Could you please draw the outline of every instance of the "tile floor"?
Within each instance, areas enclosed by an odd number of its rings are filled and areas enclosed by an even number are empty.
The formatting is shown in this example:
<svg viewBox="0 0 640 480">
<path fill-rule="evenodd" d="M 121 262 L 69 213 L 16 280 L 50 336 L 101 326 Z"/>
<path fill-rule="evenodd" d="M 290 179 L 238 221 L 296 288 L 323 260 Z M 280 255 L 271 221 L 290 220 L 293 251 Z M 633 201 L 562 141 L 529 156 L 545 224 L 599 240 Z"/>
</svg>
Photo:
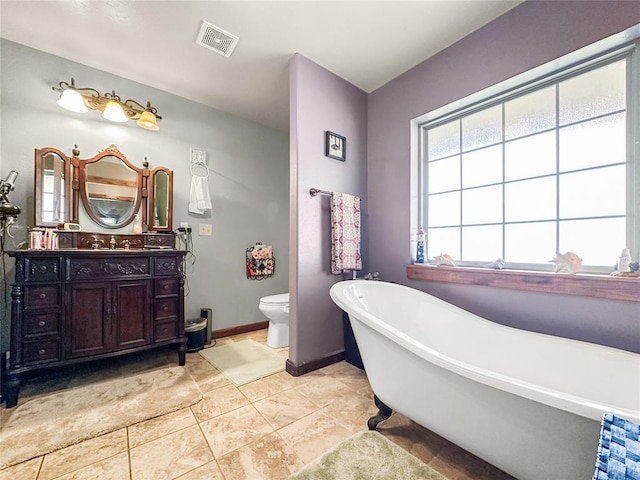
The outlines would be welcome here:
<svg viewBox="0 0 640 480">
<path fill-rule="evenodd" d="M 187 354 L 186 367 L 203 392 L 203 400 L 193 406 L 86 441 L 0 471 L 0 480 L 181 480 L 284 479 L 321 454 L 357 432 L 366 429 L 366 420 L 378 411 L 373 404 L 373 396 L 364 372 L 343 361 L 299 377 L 282 372 L 239 387 L 233 385 L 197 353 Z M 378 426 L 379 431 L 451 480 L 487 479 L 493 480 L 512 479 L 508 475 L 396 413 Z M 121 358 L 105 367 L 91 367 L 28 381 L 21 390 L 19 401 L 100 378 L 111 378 L 176 364 L 176 354 L 171 350 Z M 266 344 L 266 330 L 218 339 L 218 345 L 249 338 Z M 287 348 L 279 350 L 285 359 Z"/>
</svg>

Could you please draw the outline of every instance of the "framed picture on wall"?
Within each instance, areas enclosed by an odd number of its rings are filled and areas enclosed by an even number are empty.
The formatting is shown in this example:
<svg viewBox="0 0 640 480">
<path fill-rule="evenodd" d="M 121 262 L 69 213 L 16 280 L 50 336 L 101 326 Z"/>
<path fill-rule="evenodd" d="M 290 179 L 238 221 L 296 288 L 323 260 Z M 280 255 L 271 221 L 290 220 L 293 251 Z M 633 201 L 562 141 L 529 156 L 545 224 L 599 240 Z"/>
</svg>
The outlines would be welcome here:
<svg viewBox="0 0 640 480">
<path fill-rule="evenodd" d="M 337 160 L 344 161 L 346 160 L 346 139 L 345 137 L 329 131 L 326 131 L 325 144 L 325 154 L 326 156 Z"/>
</svg>

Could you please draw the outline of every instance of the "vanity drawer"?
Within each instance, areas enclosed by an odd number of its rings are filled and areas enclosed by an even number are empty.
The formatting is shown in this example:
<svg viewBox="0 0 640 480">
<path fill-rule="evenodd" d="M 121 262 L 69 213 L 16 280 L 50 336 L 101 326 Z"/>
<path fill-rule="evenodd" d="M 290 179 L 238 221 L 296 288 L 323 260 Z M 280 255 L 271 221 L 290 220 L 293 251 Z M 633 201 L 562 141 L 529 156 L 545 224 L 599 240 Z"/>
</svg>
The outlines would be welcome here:
<svg viewBox="0 0 640 480">
<path fill-rule="evenodd" d="M 54 258 L 25 258 L 25 282 L 36 282 L 55 281 L 59 280 L 61 271 L 60 264 L 60 260 L 59 256 Z"/>
<path fill-rule="evenodd" d="M 59 290 L 58 285 L 45 285 L 41 286 L 29 286 L 25 287 L 25 308 L 46 307 L 57 306 L 59 303 Z"/>
<path fill-rule="evenodd" d="M 158 300 L 155 302 L 154 309 L 154 318 L 176 316 L 178 309 L 178 305 L 177 298 L 169 298 L 171 299 Z"/>
<path fill-rule="evenodd" d="M 26 366 L 56 361 L 60 359 L 60 340 L 56 338 L 52 339 L 33 342 L 24 342 L 23 357 L 25 367 Z"/>
<path fill-rule="evenodd" d="M 30 336 L 51 333 L 57 333 L 59 330 L 59 317 L 58 313 L 43 313 L 41 314 L 25 316 L 24 323 L 24 336 Z"/>
<path fill-rule="evenodd" d="M 149 266 L 150 261 L 149 257 L 141 256 L 118 257 L 110 254 L 106 254 L 101 258 L 92 258 L 88 257 L 80 258 L 70 258 L 68 261 L 67 273 L 68 279 L 73 281 L 82 280 L 91 280 L 99 278 L 135 276 L 149 276 L 150 269 Z"/>
<path fill-rule="evenodd" d="M 155 280 L 155 296 L 172 295 L 177 295 L 179 292 L 179 282 L 178 278 L 162 278 Z"/>
<path fill-rule="evenodd" d="M 177 275 L 180 273 L 181 261 L 181 257 L 172 255 L 161 256 L 157 256 L 155 259 L 155 270 L 154 268 L 155 275 L 173 275 Z"/>
<path fill-rule="evenodd" d="M 170 322 L 158 323 L 154 325 L 154 342 L 158 342 L 173 339 L 177 337 L 177 321 L 172 321 Z"/>
</svg>

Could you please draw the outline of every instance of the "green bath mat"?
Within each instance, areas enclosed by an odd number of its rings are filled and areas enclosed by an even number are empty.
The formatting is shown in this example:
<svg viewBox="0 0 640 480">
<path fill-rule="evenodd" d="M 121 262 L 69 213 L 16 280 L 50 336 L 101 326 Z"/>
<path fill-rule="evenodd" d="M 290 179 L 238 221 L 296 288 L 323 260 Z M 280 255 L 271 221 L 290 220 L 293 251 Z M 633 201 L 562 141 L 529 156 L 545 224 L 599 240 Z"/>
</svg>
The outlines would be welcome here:
<svg viewBox="0 0 640 480">
<path fill-rule="evenodd" d="M 305 466 L 301 470 L 289 477 L 289 480 L 363 480 L 367 479 L 384 480 L 447 480 L 442 475 L 397 445 L 387 439 L 380 433 L 373 431 L 363 431 L 344 441 L 331 450 Z"/>
<path fill-rule="evenodd" d="M 249 339 L 201 350 L 199 353 L 235 385 L 239 386 L 284 370 L 286 359 L 280 354 L 270 348 L 255 341 Z"/>
</svg>

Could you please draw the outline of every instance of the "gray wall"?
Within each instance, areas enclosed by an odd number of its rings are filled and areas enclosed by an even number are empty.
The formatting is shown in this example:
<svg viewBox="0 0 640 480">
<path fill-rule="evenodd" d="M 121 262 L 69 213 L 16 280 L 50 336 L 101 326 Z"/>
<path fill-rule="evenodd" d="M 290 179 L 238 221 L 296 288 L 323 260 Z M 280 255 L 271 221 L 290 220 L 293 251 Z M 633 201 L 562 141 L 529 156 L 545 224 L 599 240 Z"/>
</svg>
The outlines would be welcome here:
<svg viewBox="0 0 640 480">
<path fill-rule="evenodd" d="M 288 188 L 289 176 L 288 135 L 193 102 L 174 95 L 8 41 L 1 39 L 1 139 L 0 174 L 3 179 L 12 168 L 21 174 L 9 199 L 23 209 L 7 247 L 13 248 L 26 238 L 27 229 L 34 223 L 33 164 L 34 147 L 55 146 L 70 155 L 74 144 L 78 144 L 83 158 L 89 158 L 113 143 L 138 167 L 146 155 L 152 166 L 164 165 L 174 170 L 174 229 L 182 222 L 189 222 L 193 229 L 195 264 L 187 267 L 188 287 L 185 312 L 187 318 L 198 317 L 200 307 L 212 307 L 214 314 L 214 330 L 267 320 L 258 311 L 259 297 L 288 291 L 288 213 L 289 209 Z M 163 118 L 158 132 L 147 131 L 130 122 L 124 125 L 111 123 L 101 118 L 98 112 L 76 114 L 62 109 L 56 105 L 57 94 L 50 88 L 62 80 L 69 82 L 72 75 L 78 86 L 91 86 L 103 92 L 113 90 L 124 98 L 132 98 L 140 102 L 152 101 Z M 189 214 L 187 208 L 190 182 L 189 159 L 191 147 L 207 150 L 210 169 L 209 184 L 214 209 L 204 215 Z M 277 263 L 275 277 L 260 281 L 247 280 L 245 274 L 245 249 L 257 241 L 273 245 Z M 8 349 L 8 332 L 9 313 L 1 319 L 2 351 Z M 213 224 L 213 237 L 198 236 L 198 223 Z M 12 261 L 7 280 L 13 279 Z"/>
<path fill-rule="evenodd" d="M 300 366 L 310 361 L 325 358 L 344 350 L 341 312 L 330 299 L 328 290 L 334 283 L 343 279 L 342 275 L 332 275 L 330 268 L 330 214 L 329 197 L 325 195 L 311 197 L 308 192 L 313 187 L 328 191 L 342 192 L 360 196 L 362 200 L 362 238 L 363 274 L 368 268 L 367 224 L 366 159 L 367 93 L 297 53 L 290 62 L 290 121 L 291 175 L 291 258 L 291 306 L 290 319 L 291 337 L 289 359 L 293 365 Z M 346 162 L 325 157 L 324 134 L 328 130 L 346 137 Z"/>
<path fill-rule="evenodd" d="M 412 260 L 410 242 L 415 220 L 411 218 L 411 122 L 414 118 L 613 34 L 620 32 L 640 22 L 639 2 L 527 1 L 428 60 L 385 85 L 369 95 L 368 134 L 368 198 L 370 233 L 371 269 L 380 271 L 384 278 L 427 291 L 495 321 L 522 328 L 600 343 L 640 352 L 640 303 L 605 301 L 591 298 L 541 294 L 480 287 L 408 282 L 404 266 Z"/>
</svg>

